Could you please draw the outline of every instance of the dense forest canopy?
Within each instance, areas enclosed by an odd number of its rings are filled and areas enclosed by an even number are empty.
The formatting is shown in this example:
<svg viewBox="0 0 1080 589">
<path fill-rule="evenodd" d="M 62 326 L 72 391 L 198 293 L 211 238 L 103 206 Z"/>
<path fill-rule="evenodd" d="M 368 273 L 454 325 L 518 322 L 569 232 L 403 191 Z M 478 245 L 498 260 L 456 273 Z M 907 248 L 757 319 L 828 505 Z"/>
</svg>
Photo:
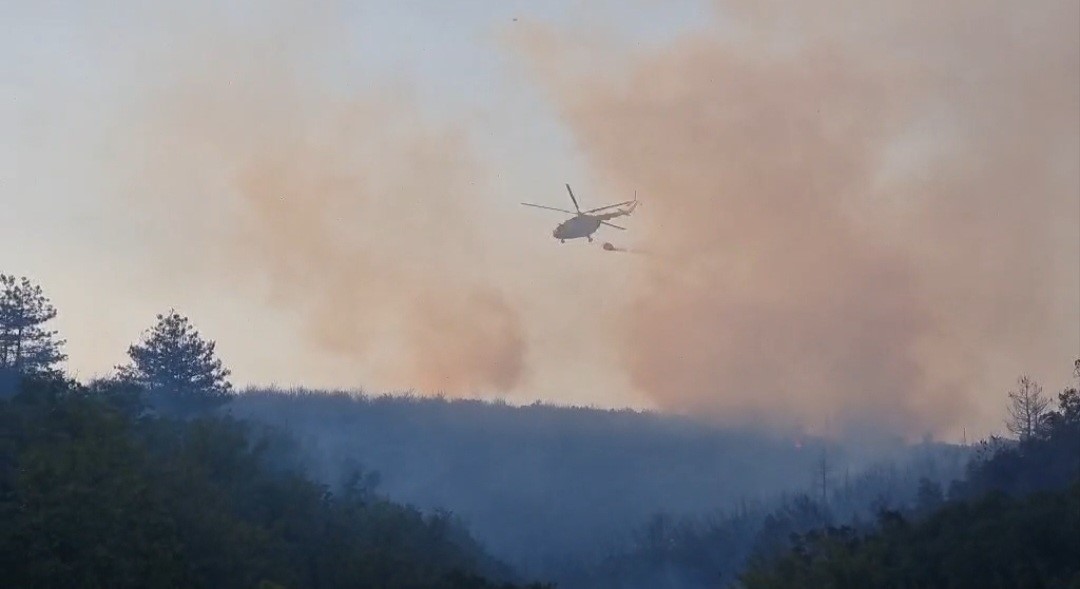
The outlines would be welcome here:
<svg viewBox="0 0 1080 589">
<path fill-rule="evenodd" d="M 450 513 L 427 513 L 389 500 L 372 491 L 363 472 L 354 472 L 333 491 L 305 476 L 287 438 L 268 429 L 226 417 L 207 416 L 186 420 L 145 415 L 137 391 L 115 383 L 84 386 L 63 381 L 28 381 L 0 401 L 0 521 L 0 564 L 6 585 L 18 587 L 124 588 L 219 587 L 280 588 L 360 587 L 466 589 L 525 587 L 511 584 L 512 572 L 486 553 Z"/>
</svg>

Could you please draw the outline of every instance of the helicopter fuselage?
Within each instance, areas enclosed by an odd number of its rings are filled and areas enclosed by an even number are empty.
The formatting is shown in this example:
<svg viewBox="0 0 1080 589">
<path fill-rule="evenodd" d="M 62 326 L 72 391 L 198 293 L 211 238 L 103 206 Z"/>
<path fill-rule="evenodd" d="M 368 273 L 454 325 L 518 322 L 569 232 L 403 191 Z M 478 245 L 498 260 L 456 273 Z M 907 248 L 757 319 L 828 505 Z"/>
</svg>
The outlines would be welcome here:
<svg viewBox="0 0 1080 589">
<path fill-rule="evenodd" d="M 557 226 L 553 232 L 553 237 L 562 240 L 581 238 L 583 237 L 591 239 L 591 235 L 601 226 L 601 219 L 595 216 L 589 215 L 578 215 L 567 220 Z"/>
<path fill-rule="evenodd" d="M 619 209 L 608 213 L 594 214 L 581 213 L 558 225 L 553 232 L 553 237 L 563 242 L 568 239 L 585 238 L 592 242 L 592 236 L 605 221 L 632 213 L 633 207 L 626 209 Z"/>
</svg>

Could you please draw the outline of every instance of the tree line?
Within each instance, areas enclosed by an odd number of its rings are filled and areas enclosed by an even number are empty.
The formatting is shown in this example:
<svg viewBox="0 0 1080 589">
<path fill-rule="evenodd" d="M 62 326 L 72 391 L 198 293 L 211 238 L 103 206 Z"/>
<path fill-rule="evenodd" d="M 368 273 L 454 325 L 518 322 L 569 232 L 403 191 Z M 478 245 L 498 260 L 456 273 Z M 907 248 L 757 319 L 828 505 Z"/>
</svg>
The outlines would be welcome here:
<svg viewBox="0 0 1080 589">
<path fill-rule="evenodd" d="M 233 388 L 228 379 L 230 372 L 216 355 L 216 342 L 203 338 L 188 318 L 171 309 L 156 316 L 156 323 L 144 333 L 140 341 L 129 346 L 127 353 L 129 360 L 126 364 L 115 367 L 115 373 L 108 380 L 140 387 L 157 408 L 181 415 L 189 415 L 215 408 L 228 401 Z M 62 351 L 66 341 L 58 337 L 58 333 L 45 327 L 58 313 L 41 288 L 26 277 L 0 274 L 0 380 L 12 383 L 23 377 L 62 377 L 61 363 L 69 357 Z"/>
<path fill-rule="evenodd" d="M 311 479 L 304 454 L 284 431 L 256 422 L 236 419 L 212 410 L 230 398 L 229 372 L 215 356 L 213 341 L 204 340 L 187 319 L 174 311 L 158 315 L 156 324 L 128 349 L 129 361 L 109 377 L 82 384 L 62 374 L 63 341 L 45 325 L 57 315 L 38 286 L 5 275 L 0 280 L 0 382 L 0 565 L 4 586 L 27 588 L 188 588 L 313 589 L 355 587 L 418 589 L 543 589 L 549 585 L 525 584 L 508 565 L 491 556 L 471 535 L 456 515 L 445 511 L 426 512 L 391 500 L 376 491 L 374 474 L 354 467 L 333 485 Z"/>
<path fill-rule="evenodd" d="M 1080 390 L 1070 386 L 1051 399 L 1030 376 L 1021 376 L 1006 396 L 1005 430 L 1016 437 L 993 436 L 957 453 L 937 449 L 905 467 L 890 462 L 869 468 L 846 481 L 783 498 L 779 503 L 752 502 L 711 514 L 675 517 L 661 512 L 641 524 L 627 546 L 596 560 L 577 563 L 562 576 L 570 587 L 601 589 L 691 589 L 711 587 L 734 589 L 906 589 L 911 588 L 1080 589 Z M 1074 364 L 1074 376 L 1080 380 L 1080 358 Z M 961 456 L 965 461 L 955 465 L 951 459 Z"/>
</svg>

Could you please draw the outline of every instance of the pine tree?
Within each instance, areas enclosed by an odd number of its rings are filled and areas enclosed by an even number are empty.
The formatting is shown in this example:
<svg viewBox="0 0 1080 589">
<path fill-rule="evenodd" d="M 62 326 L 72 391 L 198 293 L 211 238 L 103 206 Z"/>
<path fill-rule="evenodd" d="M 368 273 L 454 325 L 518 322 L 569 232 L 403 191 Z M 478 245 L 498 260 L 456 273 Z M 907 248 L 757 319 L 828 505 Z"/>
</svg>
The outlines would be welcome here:
<svg viewBox="0 0 1080 589">
<path fill-rule="evenodd" d="M 128 365 L 118 367 L 120 379 L 132 382 L 146 389 L 159 406 L 167 407 L 179 413 L 190 413 L 213 408 L 228 401 L 232 388 L 227 378 L 230 372 L 215 355 L 216 342 L 204 340 L 188 319 L 171 309 L 168 313 L 157 315 L 157 324 L 144 336 L 142 341 L 129 347 L 128 354 L 131 361 Z"/>
<path fill-rule="evenodd" d="M 57 312 L 45 296 L 40 286 L 33 284 L 27 277 L 17 278 L 12 275 L 0 274 L 0 371 L 12 371 L 26 375 L 54 375 L 59 373 L 58 364 L 68 358 L 60 350 L 66 342 L 57 338 L 57 332 L 47 330 L 42 326 L 56 317 Z"/>
</svg>

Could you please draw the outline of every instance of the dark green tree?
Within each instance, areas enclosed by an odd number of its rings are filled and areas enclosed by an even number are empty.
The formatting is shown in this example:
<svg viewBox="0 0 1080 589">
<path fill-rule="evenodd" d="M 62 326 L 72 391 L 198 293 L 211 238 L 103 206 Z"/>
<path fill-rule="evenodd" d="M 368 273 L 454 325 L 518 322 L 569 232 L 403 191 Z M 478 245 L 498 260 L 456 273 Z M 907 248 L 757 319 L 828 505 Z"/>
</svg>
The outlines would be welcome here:
<svg viewBox="0 0 1080 589">
<path fill-rule="evenodd" d="M 127 384 L 99 381 L 89 388 L 71 381 L 24 379 L 17 395 L 0 402 L 0 586 L 30 589 L 61 587 L 68 589 L 170 589 L 175 588 L 318 589 L 352 587 L 411 589 L 554 589 L 550 586 L 510 584 L 514 572 L 484 551 L 459 520 L 444 512 L 426 513 L 375 493 L 359 475 L 339 493 L 309 477 L 303 466 L 310 459 L 295 441 L 276 429 L 226 416 L 209 416 L 195 420 L 136 415 L 129 410 Z"/>
<path fill-rule="evenodd" d="M 228 377 L 230 372 L 215 355 L 216 342 L 203 339 L 188 319 L 172 310 L 165 314 L 159 314 L 155 326 L 143 337 L 142 341 L 129 347 L 130 364 L 117 367 L 120 380 L 136 384 L 148 392 L 153 404 L 180 414 L 199 412 L 216 407 L 228 401 L 232 390 Z"/>
<path fill-rule="evenodd" d="M 60 374 L 57 365 L 68 358 L 60 350 L 66 342 L 57 338 L 57 332 L 45 329 L 44 325 L 56 317 L 57 313 L 39 286 L 33 283 L 26 277 L 17 278 L 12 275 L 0 274 L 0 372 L 13 372 L 18 374 L 38 376 Z"/>
</svg>

